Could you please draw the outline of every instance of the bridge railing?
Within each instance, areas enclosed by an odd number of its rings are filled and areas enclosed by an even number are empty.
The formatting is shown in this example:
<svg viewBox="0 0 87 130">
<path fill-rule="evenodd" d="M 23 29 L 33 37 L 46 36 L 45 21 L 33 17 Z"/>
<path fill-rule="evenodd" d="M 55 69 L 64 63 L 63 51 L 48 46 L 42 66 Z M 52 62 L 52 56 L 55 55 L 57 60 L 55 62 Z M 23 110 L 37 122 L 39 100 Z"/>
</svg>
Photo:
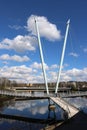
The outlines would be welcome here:
<svg viewBox="0 0 87 130">
<path fill-rule="evenodd" d="M 60 93 L 60 96 L 63 97 L 68 97 L 79 96 L 83 96 L 87 95 L 87 91 L 83 92 L 78 91 L 76 92 L 75 92 L 71 93 L 73 92 L 65 93 Z"/>
<path fill-rule="evenodd" d="M 0 94 L 3 95 L 13 96 L 17 96 L 24 97 L 31 96 L 31 93 L 27 92 L 20 92 L 12 91 L 4 90 L 0 90 Z"/>
<path fill-rule="evenodd" d="M 61 105 L 63 109 L 67 111 L 66 112 L 68 113 L 68 116 L 72 116 L 71 115 L 69 108 L 68 103 L 66 103 L 61 97 L 58 99 L 60 103 L 60 107 Z"/>
<path fill-rule="evenodd" d="M 45 93 L 37 92 L 32 93 L 30 92 L 20 92 L 9 90 L 0 90 L 0 94 L 3 95 L 16 96 L 24 97 L 37 96 L 44 96 L 42 97 L 47 96 Z M 78 92 L 80 91 L 72 93 L 71 92 L 67 93 L 62 92 L 64 93 L 58 93 L 60 97 L 67 97 L 80 96 L 87 96 L 87 91 L 83 92 Z M 54 96 L 56 95 L 52 93 L 51 92 L 49 96 Z"/>
</svg>

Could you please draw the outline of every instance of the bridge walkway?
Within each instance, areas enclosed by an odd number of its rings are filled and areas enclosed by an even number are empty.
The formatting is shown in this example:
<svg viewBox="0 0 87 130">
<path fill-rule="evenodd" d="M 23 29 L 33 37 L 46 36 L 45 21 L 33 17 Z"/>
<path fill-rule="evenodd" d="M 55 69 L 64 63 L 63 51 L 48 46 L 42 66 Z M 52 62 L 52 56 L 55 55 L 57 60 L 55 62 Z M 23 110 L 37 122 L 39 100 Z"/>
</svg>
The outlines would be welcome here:
<svg viewBox="0 0 87 130">
<path fill-rule="evenodd" d="M 22 92 L 7 90 L 0 90 L 0 95 L 14 96 L 19 97 L 27 97 L 25 98 L 30 97 L 38 97 L 36 96 L 41 97 L 47 97 L 48 98 L 50 96 L 51 97 L 56 96 L 52 93 L 49 94 L 51 95 L 48 95 L 47 94 L 43 92 L 39 92 L 39 91 L 35 93 L 30 92 L 26 91 L 28 92 L 23 91 L 25 92 L 22 91 Z M 83 96 L 87 96 L 87 91 L 83 92 L 79 92 L 71 93 L 59 93 L 59 96 L 63 98 L 76 97 Z"/>
<path fill-rule="evenodd" d="M 79 111 L 80 110 L 75 107 L 71 105 L 61 98 L 59 97 L 50 97 L 50 99 L 58 105 L 65 111 L 67 112 L 68 116 L 68 118 L 70 118 L 77 114 Z"/>
</svg>

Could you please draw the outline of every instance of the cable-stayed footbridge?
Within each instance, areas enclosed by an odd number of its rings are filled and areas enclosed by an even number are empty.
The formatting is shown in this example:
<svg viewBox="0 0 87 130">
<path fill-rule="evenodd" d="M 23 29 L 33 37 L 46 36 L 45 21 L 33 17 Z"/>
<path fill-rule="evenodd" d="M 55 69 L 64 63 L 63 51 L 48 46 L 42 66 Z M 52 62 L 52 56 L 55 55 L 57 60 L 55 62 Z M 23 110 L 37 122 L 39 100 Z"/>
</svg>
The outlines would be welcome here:
<svg viewBox="0 0 87 130">
<path fill-rule="evenodd" d="M 70 20 L 68 20 L 67 25 L 65 36 L 63 49 L 61 59 L 59 70 L 57 78 L 57 83 L 55 89 L 55 93 L 51 94 L 50 92 L 49 94 L 49 89 L 48 87 L 46 74 L 45 69 L 44 59 L 42 49 L 40 38 L 39 30 L 38 28 L 37 21 L 35 18 L 35 24 L 37 35 L 39 48 L 40 52 L 40 56 L 42 64 L 43 75 L 44 77 L 46 92 L 46 94 L 40 93 L 37 94 L 39 95 L 32 94 L 34 93 L 26 92 L 22 92 L 12 91 L 4 90 L 0 90 L 0 95 L 14 96 L 15 97 L 28 98 L 32 99 L 33 97 L 33 99 L 38 97 L 39 98 L 48 98 L 58 105 L 64 110 L 67 115 L 64 115 L 68 118 L 66 119 L 69 119 L 76 115 L 79 111 L 77 108 L 71 105 L 64 100 L 63 99 L 62 97 L 66 97 L 69 96 L 67 97 L 71 96 L 69 94 L 67 95 L 63 95 L 59 93 L 58 94 L 58 89 L 60 78 L 62 67 L 64 56 L 66 45 L 66 44 L 68 33 L 69 28 Z M 80 97 L 82 94 L 84 95 L 87 95 L 87 93 L 84 93 L 79 94 Z M 77 95 L 75 92 L 75 96 L 76 95 L 78 96 L 78 92 Z"/>
</svg>

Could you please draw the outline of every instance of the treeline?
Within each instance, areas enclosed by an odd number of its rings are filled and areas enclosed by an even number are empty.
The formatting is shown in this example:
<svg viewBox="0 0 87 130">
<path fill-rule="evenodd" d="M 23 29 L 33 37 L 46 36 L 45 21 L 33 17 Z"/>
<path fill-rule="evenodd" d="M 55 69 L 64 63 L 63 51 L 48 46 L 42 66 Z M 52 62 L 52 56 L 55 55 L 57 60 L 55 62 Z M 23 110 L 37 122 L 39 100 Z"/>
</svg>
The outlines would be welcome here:
<svg viewBox="0 0 87 130">
<path fill-rule="evenodd" d="M 63 87 L 70 88 L 73 90 L 87 90 L 87 82 L 85 81 L 70 81 L 66 82 L 61 82 L 59 83 L 59 87 Z"/>
<path fill-rule="evenodd" d="M 17 86 L 17 85 L 16 81 L 12 81 L 6 78 L 2 77 L 0 79 L 0 89 L 6 89 L 10 88 L 11 89 L 13 87 Z"/>
<path fill-rule="evenodd" d="M 28 83 L 30 84 L 24 83 L 18 83 L 14 80 L 10 80 L 6 78 L 1 77 L 0 80 L 0 89 L 12 89 L 16 87 L 43 87 L 46 85 L 43 83 Z M 87 90 L 87 82 L 85 81 L 69 81 L 67 82 L 60 82 L 59 85 L 60 88 L 71 88 L 73 90 L 84 90 L 82 89 Z M 51 87 L 55 87 L 56 85 L 56 83 L 48 83 L 48 86 Z"/>
</svg>

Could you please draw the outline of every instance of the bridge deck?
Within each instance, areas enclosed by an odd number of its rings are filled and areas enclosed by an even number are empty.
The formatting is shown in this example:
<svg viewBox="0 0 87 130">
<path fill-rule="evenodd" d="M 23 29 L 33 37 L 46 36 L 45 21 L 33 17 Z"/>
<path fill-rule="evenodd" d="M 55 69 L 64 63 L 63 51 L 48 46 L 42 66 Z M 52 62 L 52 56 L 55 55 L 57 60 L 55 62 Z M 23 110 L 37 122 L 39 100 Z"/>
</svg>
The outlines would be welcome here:
<svg viewBox="0 0 87 130">
<path fill-rule="evenodd" d="M 79 110 L 75 107 L 71 105 L 65 101 L 61 98 L 57 97 L 50 97 L 50 99 L 58 105 L 64 110 L 68 113 L 69 118 L 73 117 L 73 116 L 79 112 Z"/>
<path fill-rule="evenodd" d="M 38 97 L 36 96 L 41 97 L 47 97 L 48 99 L 49 96 L 53 97 L 51 96 L 55 96 L 55 94 L 51 93 L 50 94 L 50 95 L 47 95 L 47 94 L 43 92 L 38 92 L 40 91 L 36 92 L 36 90 L 34 93 L 30 92 L 26 91 L 28 92 L 23 91 L 23 92 L 18 91 L 20 92 L 17 91 L 5 90 L 0 90 L 0 95 L 14 96 L 19 97 L 24 97 L 28 98 L 29 97 Z M 63 98 L 76 97 L 83 96 L 87 96 L 87 91 L 83 92 L 79 92 L 71 93 L 57 93 Z"/>
</svg>

